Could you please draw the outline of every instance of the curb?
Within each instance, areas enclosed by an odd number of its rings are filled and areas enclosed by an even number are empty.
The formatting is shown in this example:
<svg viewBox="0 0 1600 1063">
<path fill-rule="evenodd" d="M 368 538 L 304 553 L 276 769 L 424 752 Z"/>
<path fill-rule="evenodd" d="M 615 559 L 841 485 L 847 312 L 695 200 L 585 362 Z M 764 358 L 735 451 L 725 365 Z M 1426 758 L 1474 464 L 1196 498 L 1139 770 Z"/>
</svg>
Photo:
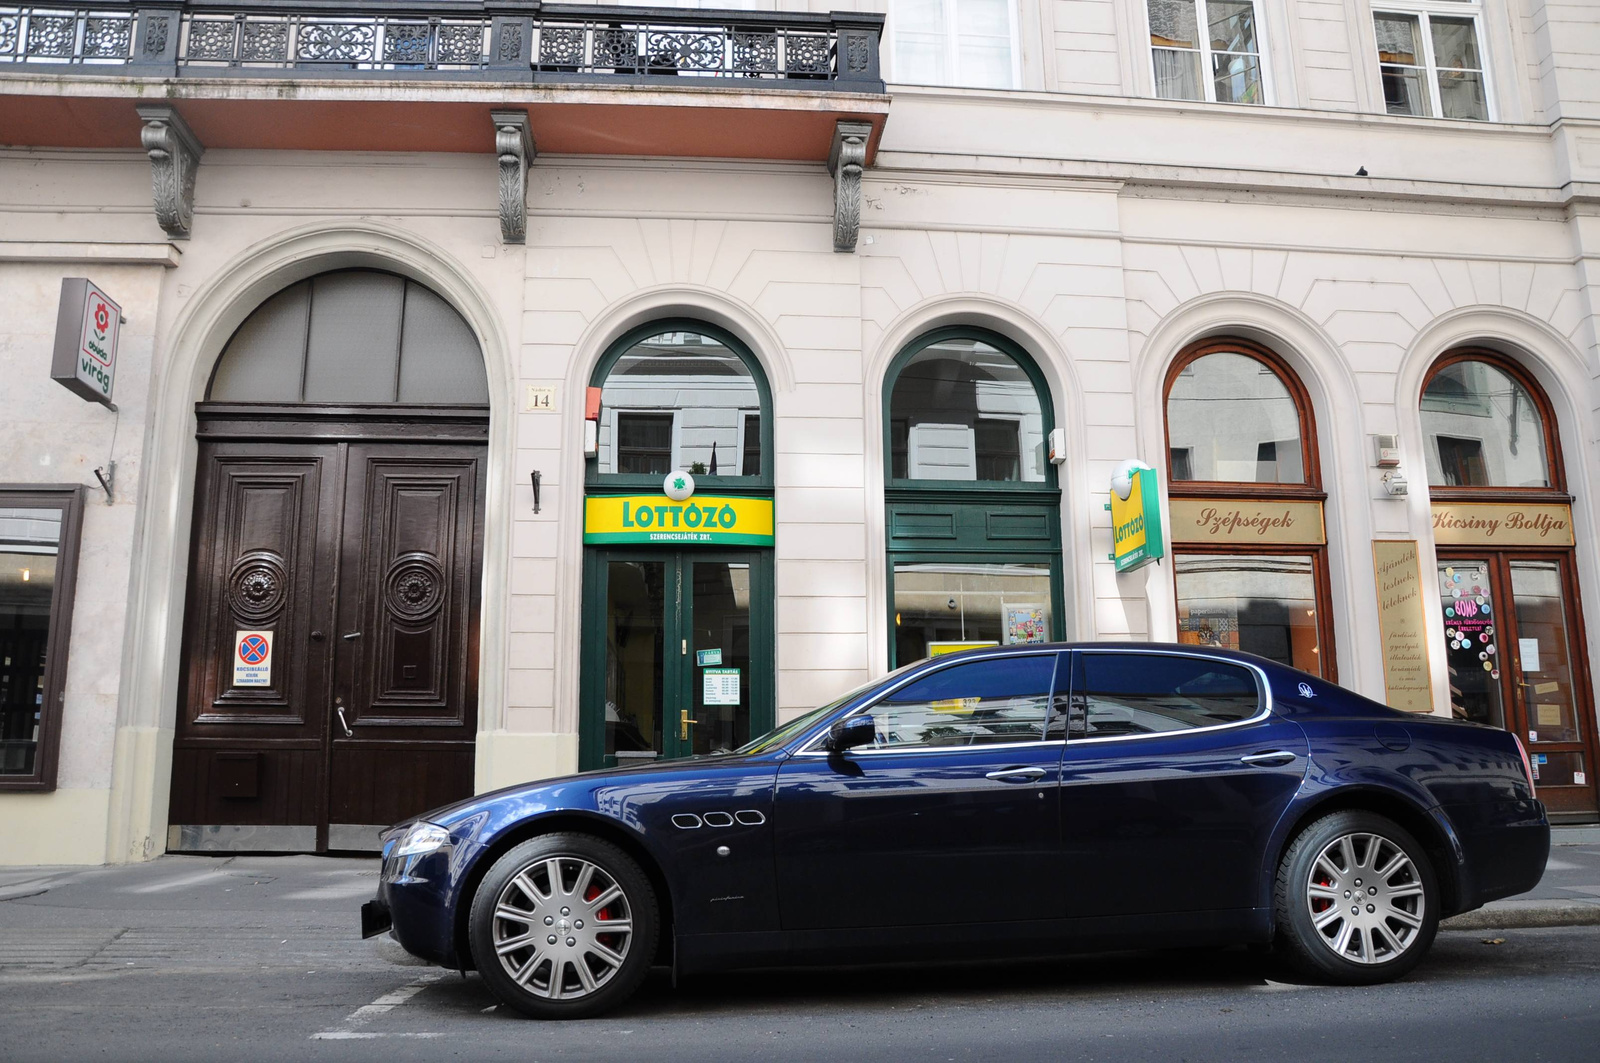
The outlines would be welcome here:
<svg viewBox="0 0 1600 1063">
<path fill-rule="evenodd" d="M 1490 906 L 1448 918 L 1440 922 L 1440 930 L 1470 930 L 1538 928 L 1600 925 L 1600 904 L 1573 902 L 1522 902 L 1504 906 Z"/>
</svg>

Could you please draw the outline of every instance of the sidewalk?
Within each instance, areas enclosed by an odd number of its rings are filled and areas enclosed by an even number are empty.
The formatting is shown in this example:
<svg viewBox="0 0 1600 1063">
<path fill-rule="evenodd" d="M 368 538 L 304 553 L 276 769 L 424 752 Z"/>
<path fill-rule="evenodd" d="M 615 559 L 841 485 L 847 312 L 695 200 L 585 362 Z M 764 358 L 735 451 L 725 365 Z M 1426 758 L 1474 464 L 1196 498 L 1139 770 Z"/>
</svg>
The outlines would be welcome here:
<svg viewBox="0 0 1600 1063">
<path fill-rule="evenodd" d="M 1600 827 L 1552 827 L 1552 848 L 1543 878 L 1535 889 L 1517 897 L 1491 903 L 1484 908 L 1445 920 L 1441 929 L 1501 929 L 1600 924 Z"/>
</svg>

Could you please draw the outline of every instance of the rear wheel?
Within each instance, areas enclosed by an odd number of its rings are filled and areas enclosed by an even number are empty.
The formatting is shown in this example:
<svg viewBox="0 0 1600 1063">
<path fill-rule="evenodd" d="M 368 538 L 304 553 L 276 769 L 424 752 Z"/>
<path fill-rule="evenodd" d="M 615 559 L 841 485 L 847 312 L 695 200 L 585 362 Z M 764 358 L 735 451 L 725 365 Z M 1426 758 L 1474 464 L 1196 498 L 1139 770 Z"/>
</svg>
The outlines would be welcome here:
<svg viewBox="0 0 1600 1063">
<path fill-rule="evenodd" d="M 1372 813 L 1348 810 L 1330 815 L 1311 824 L 1290 846 L 1279 865 L 1275 893 L 1277 927 L 1287 958 L 1305 974 L 1343 984 L 1373 984 L 1401 977 L 1423 959 L 1435 936 L 1439 915 L 1439 893 L 1433 868 L 1422 845 L 1396 823 Z"/>
<path fill-rule="evenodd" d="M 646 876 L 632 859 L 614 845 L 585 834 L 561 833 L 541 836 L 518 845 L 496 861 L 478 887 L 469 916 L 469 935 L 475 966 L 496 996 L 510 1007 L 536 1018 L 577 1018 L 596 1015 L 625 1001 L 637 988 L 653 959 L 658 925 L 658 903 Z"/>
</svg>

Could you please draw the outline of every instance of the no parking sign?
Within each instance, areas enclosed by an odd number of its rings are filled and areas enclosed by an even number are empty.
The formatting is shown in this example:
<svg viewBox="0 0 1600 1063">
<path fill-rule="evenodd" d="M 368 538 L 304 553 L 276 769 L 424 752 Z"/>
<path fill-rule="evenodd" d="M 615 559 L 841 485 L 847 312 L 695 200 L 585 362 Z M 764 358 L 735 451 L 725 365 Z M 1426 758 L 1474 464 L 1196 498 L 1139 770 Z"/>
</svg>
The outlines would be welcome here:
<svg viewBox="0 0 1600 1063">
<path fill-rule="evenodd" d="M 271 686 L 272 631 L 237 631 L 236 635 L 233 686 Z"/>
</svg>

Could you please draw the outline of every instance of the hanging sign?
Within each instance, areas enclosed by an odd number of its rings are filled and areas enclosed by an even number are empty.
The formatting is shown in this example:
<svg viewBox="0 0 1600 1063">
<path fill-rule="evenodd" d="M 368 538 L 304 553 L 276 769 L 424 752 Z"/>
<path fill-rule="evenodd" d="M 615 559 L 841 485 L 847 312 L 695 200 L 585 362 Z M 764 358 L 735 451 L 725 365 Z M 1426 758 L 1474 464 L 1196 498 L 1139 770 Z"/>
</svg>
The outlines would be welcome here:
<svg viewBox="0 0 1600 1063">
<path fill-rule="evenodd" d="M 121 316 L 120 307 L 95 285 L 85 278 L 63 278 L 50 377 L 86 400 L 100 402 L 114 410 L 112 398 Z"/>
<path fill-rule="evenodd" d="M 271 685 L 273 631 L 263 631 L 237 631 L 235 641 L 233 687 L 266 687 Z"/>
<path fill-rule="evenodd" d="M 1210 544 L 1322 545 L 1326 542 L 1322 503 L 1318 501 L 1281 501 L 1222 499 L 1175 498 L 1170 500 L 1172 538 L 1175 543 Z"/>
<path fill-rule="evenodd" d="M 1416 540 L 1375 540 L 1373 544 L 1380 644 L 1382 648 L 1387 701 L 1391 707 L 1415 713 L 1432 712 L 1432 685 L 1426 645 L 1422 577 Z"/>
<path fill-rule="evenodd" d="M 671 543 L 715 545 L 771 546 L 774 542 L 773 500 L 740 496 L 698 494 L 680 503 L 662 494 L 647 495 L 592 495 L 585 498 L 584 542 L 588 544 Z"/>
<path fill-rule="evenodd" d="M 1432 521 L 1435 543 L 1442 545 L 1504 546 L 1573 546 L 1575 542 L 1570 504 L 1542 503 L 1495 502 L 1473 503 L 1435 502 L 1432 506 Z"/>
<path fill-rule="evenodd" d="M 1121 476 L 1113 478 L 1109 506 L 1113 535 L 1113 552 L 1110 556 L 1118 573 L 1129 571 L 1162 557 L 1164 553 L 1158 486 L 1155 471 L 1147 466 L 1125 465 L 1128 489 L 1125 496 L 1119 491 Z"/>
</svg>

